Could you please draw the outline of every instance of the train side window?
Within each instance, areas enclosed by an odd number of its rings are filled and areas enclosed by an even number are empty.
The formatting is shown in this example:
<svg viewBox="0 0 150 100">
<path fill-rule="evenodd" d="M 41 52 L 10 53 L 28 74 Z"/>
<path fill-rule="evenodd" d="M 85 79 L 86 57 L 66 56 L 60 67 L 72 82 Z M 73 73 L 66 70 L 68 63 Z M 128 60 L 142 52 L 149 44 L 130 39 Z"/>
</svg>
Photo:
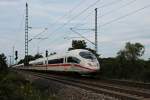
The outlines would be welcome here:
<svg viewBox="0 0 150 100">
<path fill-rule="evenodd" d="M 43 62 L 39 62 L 35 65 L 43 65 Z"/>
<path fill-rule="evenodd" d="M 80 63 L 80 60 L 78 58 L 74 57 L 68 57 L 67 61 L 69 62 L 67 63 L 78 63 L 76 64 Z"/>
<path fill-rule="evenodd" d="M 56 59 L 50 60 L 49 59 L 48 64 L 54 64 L 63 63 L 63 58 L 59 58 L 61 59 Z"/>
</svg>

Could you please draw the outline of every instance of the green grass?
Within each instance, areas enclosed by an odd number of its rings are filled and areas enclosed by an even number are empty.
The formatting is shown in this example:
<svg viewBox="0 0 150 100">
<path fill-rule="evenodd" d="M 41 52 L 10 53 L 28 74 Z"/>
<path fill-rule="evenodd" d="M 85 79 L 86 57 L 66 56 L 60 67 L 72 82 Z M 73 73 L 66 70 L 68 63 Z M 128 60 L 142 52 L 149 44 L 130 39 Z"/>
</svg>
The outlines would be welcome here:
<svg viewBox="0 0 150 100">
<path fill-rule="evenodd" d="M 49 93 L 45 93 L 45 91 L 42 91 L 36 87 L 29 82 L 25 80 L 23 76 L 21 76 L 14 72 L 10 72 L 4 73 L 5 72 L 0 72 L 0 100 L 58 100 L 58 98 L 53 96 L 49 96 Z"/>
</svg>

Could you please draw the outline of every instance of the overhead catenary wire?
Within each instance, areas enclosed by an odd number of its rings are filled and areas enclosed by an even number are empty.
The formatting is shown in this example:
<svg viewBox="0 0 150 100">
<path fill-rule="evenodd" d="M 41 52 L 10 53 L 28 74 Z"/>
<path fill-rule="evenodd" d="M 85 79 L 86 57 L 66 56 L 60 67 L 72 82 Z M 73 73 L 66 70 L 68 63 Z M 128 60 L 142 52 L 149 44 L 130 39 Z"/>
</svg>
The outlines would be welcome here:
<svg viewBox="0 0 150 100">
<path fill-rule="evenodd" d="M 59 27 L 50 33 L 55 33 L 57 30 L 58 30 L 62 28 L 72 21 L 74 19 L 81 15 L 89 9 L 94 6 L 99 2 L 101 1 L 99 0 L 97 0 L 97 1 L 93 3 L 79 13 L 75 16 L 70 19 L 60 27 Z M 42 41 L 44 40 L 40 40 L 40 42 Z M 45 37 L 50 37 L 48 36 L 47 36 Z M 52 34 L 50 34 L 50 35 L 51 35 Z M 54 38 L 54 40 L 55 40 L 55 39 Z"/>
<path fill-rule="evenodd" d="M 80 2 L 74 7 L 61 17 L 54 23 L 53 22 L 52 26 L 56 24 L 59 20 L 61 20 L 69 14 L 79 7 L 82 3 L 86 1 L 86 0 L 83 1 L 81 0 L 81 2 Z M 46 27 L 43 31 L 37 34 L 30 39 L 31 40 L 33 38 L 35 38 L 42 34 L 47 30 L 49 29 L 47 28 Z"/>
<path fill-rule="evenodd" d="M 65 23 L 60 27 L 53 31 L 52 33 L 54 33 L 58 30 L 59 30 L 69 23 L 74 19 L 81 15 L 81 14 L 85 12 L 90 8 L 92 7 L 100 1 L 101 0 L 98 0 L 92 4 L 85 9 L 80 12 L 80 13 L 73 17 Z M 123 0 L 118 0 L 120 1 L 116 0 L 118 1 L 113 1 L 109 3 L 99 6 L 98 8 L 101 8 L 109 6 L 119 2 Z M 52 40 L 55 41 L 55 40 L 56 39 Z M 92 12 L 93 12 L 93 11 L 92 10 Z"/>
<path fill-rule="evenodd" d="M 89 6 L 87 8 L 83 10 L 75 16 L 70 19 L 70 20 L 69 20 L 60 27 L 55 30 L 53 32 L 50 33 L 55 33 L 57 30 L 59 30 L 64 27 L 64 26 L 71 22 L 69 22 L 81 15 L 82 13 L 86 12 L 89 8 L 93 7 L 95 4 L 97 4 L 100 0 L 98 0 Z M 111 3 L 105 4 L 99 7 L 100 9 L 101 7 L 105 7 L 111 5 L 117 2 L 115 1 L 109 3 Z M 119 0 L 119 1 L 122 1 L 122 0 Z M 118 0 L 117 0 L 118 1 Z"/>
<path fill-rule="evenodd" d="M 56 22 L 51 25 L 54 25 L 61 20 L 66 17 L 79 7 L 86 1 L 88 0 L 81 0 L 76 6 L 69 10 L 69 11 L 59 18 L 57 19 L 59 20 L 54 21 Z"/>
<path fill-rule="evenodd" d="M 145 9 L 150 7 L 150 3 L 149 5 L 147 5 L 143 7 L 133 11 L 125 15 L 119 17 L 115 19 L 104 24 L 99 26 L 100 27 L 107 25 L 119 20 L 129 16 L 138 12 Z"/>
<path fill-rule="evenodd" d="M 115 1 L 113 1 L 111 2 L 98 7 L 96 8 L 101 8 L 113 5 L 114 4 L 118 3 L 124 0 L 118 0 L 120 1 L 117 0 Z"/>
<path fill-rule="evenodd" d="M 97 3 L 101 1 L 99 0 L 98 0 L 86 8 L 76 15 L 70 19 L 60 27 L 59 28 L 54 31 L 56 31 L 62 28 L 69 23 L 74 19 L 75 19 L 80 16 L 90 8 L 97 4 Z M 109 6 L 117 2 L 123 1 L 121 0 L 117 1 L 119 0 L 115 1 L 114 1 L 107 4 L 102 5 L 102 6 L 96 8 L 101 8 Z M 90 14 L 89 13 L 89 15 L 90 15 Z"/>
<path fill-rule="evenodd" d="M 118 0 L 120 1 L 117 0 L 115 1 L 113 1 L 106 4 L 102 5 L 96 8 L 102 8 L 113 5 L 114 4 L 118 3 L 124 0 Z M 88 18 L 88 16 L 90 16 L 93 12 L 92 10 L 88 15 L 84 17 L 84 20 Z"/>
<path fill-rule="evenodd" d="M 110 14 L 114 12 L 115 11 L 120 10 L 120 9 L 130 5 L 131 4 L 137 1 L 138 0 L 133 0 L 129 2 L 128 2 L 123 5 L 120 5 L 122 6 L 116 9 L 114 9 L 105 13 L 105 14 L 98 16 L 98 18 L 101 18 Z M 84 18 L 84 22 L 85 22 L 85 19 L 86 21 L 89 15 Z M 83 23 L 82 26 L 86 24 L 86 23 Z M 92 13 L 93 13 L 93 12 L 92 11 Z M 77 25 L 76 24 L 76 26 L 77 26 Z"/>
<path fill-rule="evenodd" d="M 65 23 L 60 27 L 53 31 L 52 34 L 54 31 L 54 33 L 58 30 L 59 30 L 69 23 L 74 19 L 76 18 L 86 11 L 100 1 L 101 0 L 98 0 L 92 4 L 85 9 L 80 12 L 80 13 L 73 17 Z M 103 5 L 102 5 L 97 8 L 101 8 L 109 6 L 119 2 L 123 0 L 118 0 L 120 1 L 117 0 L 115 1 L 113 1 Z M 91 14 L 92 13 L 88 14 L 87 18 L 90 14 Z M 92 12 L 93 12 L 93 11 L 92 10 Z M 85 19 L 84 18 L 84 20 L 85 20 Z"/>
<path fill-rule="evenodd" d="M 102 17 L 101 18 L 114 12 L 115 11 L 120 10 L 120 9 L 130 5 L 131 4 L 137 1 L 138 0 L 132 0 L 132 1 L 125 3 L 127 4 L 121 5 L 122 6 L 116 9 L 114 9 L 110 11 L 105 13 L 105 14 L 98 16 L 98 18 Z"/>
<path fill-rule="evenodd" d="M 97 0 L 97 1 L 93 3 L 79 13 L 75 16 L 70 19 L 61 26 L 57 28 L 53 31 L 50 33 L 54 33 L 58 30 L 62 28 L 72 21 L 74 19 L 81 15 L 89 9 L 95 5 L 99 2 L 101 1 L 99 0 Z M 48 35 L 47 37 L 49 37 Z M 41 41 L 42 41 L 42 40 L 41 39 Z"/>
<path fill-rule="evenodd" d="M 146 9 L 144 8 L 148 8 L 146 7 L 148 6 L 144 7 L 130 13 L 122 16 L 113 20 L 114 21 L 108 22 L 102 25 L 103 26 L 108 25 L 106 24 L 110 24 L 116 21 L 126 17 L 130 15 L 132 15 L 132 13 L 135 14 L 133 13 L 139 12 L 141 10 Z M 139 11 L 138 11 L 138 10 L 139 10 Z"/>
<path fill-rule="evenodd" d="M 78 32 L 74 30 L 71 28 L 70 29 L 71 31 L 78 35 L 82 38 L 88 41 L 92 44 L 95 45 L 95 43 L 91 41 L 82 35 Z"/>
<path fill-rule="evenodd" d="M 89 9 L 99 2 L 101 1 L 99 0 L 97 0 L 97 1 L 88 6 L 88 7 L 84 9 L 76 15 L 71 18 L 62 25 L 61 26 L 57 28 L 53 31 L 50 33 L 54 33 L 59 30 L 65 26 L 69 23 L 76 18 L 80 16 Z"/>
<path fill-rule="evenodd" d="M 143 7 L 133 11 L 129 13 L 114 19 L 101 25 L 98 26 L 101 27 L 102 27 L 112 23 L 119 20 L 134 14 L 140 11 L 150 7 L 150 3 L 149 5 L 147 5 Z"/>
<path fill-rule="evenodd" d="M 37 34 L 30 39 L 32 39 L 37 37 L 48 30 L 47 28 L 43 28 L 45 29 L 41 32 Z"/>
</svg>

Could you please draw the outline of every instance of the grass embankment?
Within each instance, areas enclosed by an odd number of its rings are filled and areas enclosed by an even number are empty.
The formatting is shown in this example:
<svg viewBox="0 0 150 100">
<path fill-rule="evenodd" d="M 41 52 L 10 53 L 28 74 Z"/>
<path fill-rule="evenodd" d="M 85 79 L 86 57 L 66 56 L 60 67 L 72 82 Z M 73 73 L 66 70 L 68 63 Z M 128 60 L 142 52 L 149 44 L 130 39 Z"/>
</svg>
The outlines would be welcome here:
<svg viewBox="0 0 150 100">
<path fill-rule="evenodd" d="M 11 72 L 7 71 L 8 72 L 0 72 L 0 100 L 57 100 L 57 98 L 52 96 L 49 96 L 49 93 L 47 93 L 43 90 L 41 90 L 36 87 L 28 81 L 26 81 L 24 77 L 19 75 L 16 73 L 15 72 Z"/>
</svg>

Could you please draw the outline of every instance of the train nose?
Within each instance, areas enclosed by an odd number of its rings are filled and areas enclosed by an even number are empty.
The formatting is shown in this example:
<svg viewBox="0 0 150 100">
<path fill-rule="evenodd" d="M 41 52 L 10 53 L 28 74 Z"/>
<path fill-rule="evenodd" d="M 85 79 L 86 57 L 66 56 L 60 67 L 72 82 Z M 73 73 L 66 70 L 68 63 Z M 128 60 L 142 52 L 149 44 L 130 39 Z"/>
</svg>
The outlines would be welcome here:
<svg viewBox="0 0 150 100">
<path fill-rule="evenodd" d="M 94 63 L 90 62 L 88 63 L 87 63 L 89 67 L 91 67 L 95 69 L 99 69 L 99 63 L 96 63 L 92 62 Z"/>
</svg>

